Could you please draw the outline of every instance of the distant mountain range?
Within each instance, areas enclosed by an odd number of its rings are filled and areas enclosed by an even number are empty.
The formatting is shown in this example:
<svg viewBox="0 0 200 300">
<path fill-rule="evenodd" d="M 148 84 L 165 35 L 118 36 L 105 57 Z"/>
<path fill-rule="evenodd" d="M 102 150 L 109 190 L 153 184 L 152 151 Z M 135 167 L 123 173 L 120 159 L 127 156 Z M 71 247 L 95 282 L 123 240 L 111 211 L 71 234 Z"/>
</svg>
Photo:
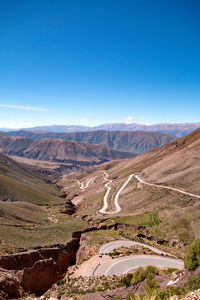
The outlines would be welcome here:
<svg viewBox="0 0 200 300">
<path fill-rule="evenodd" d="M 32 128 L 28 128 L 28 129 L 35 130 L 41 130 L 57 132 L 77 132 L 94 131 L 98 130 L 119 131 L 150 131 L 162 133 L 171 135 L 179 137 L 185 136 L 187 134 L 200 127 L 200 122 L 196 122 L 198 123 L 163 123 L 151 125 L 148 125 L 136 123 L 126 124 L 128 123 L 111 123 L 100 125 L 101 126 L 90 127 L 75 125 L 58 125 L 44 126 L 40 126 Z"/>
<path fill-rule="evenodd" d="M 149 125 L 137 123 L 133 123 L 129 124 L 125 123 L 111 123 L 99 125 L 100 126 L 91 127 L 79 125 L 59 125 L 39 126 L 31 128 L 22 128 L 22 130 L 35 130 L 57 132 L 83 132 L 100 130 L 117 131 L 150 131 L 162 133 L 171 135 L 179 137 L 181 137 L 187 134 L 200 127 L 200 122 L 195 122 L 197 123 L 164 123 Z M 8 132 L 10 131 L 14 131 L 14 129 L 2 128 L 0 128 L 0 131 Z"/>
<path fill-rule="evenodd" d="M 7 133 L 12 136 L 18 136 L 35 140 L 44 139 L 44 138 L 59 139 L 67 140 L 90 144 L 97 144 L 107 148 L 110 148 L 114 150 L 133 153 L 134 154 L 140 154 L 154 148 L 170 142 L 177 138 L 168 135 L 155 132 L 151 132 L 137 131 L 133 132 L 129 131 L 108 131 L 102 130 L 87 132 L 61 133 L 50 132 L 21 130 L 22 131 L 15 131 Z"/>
</svg>

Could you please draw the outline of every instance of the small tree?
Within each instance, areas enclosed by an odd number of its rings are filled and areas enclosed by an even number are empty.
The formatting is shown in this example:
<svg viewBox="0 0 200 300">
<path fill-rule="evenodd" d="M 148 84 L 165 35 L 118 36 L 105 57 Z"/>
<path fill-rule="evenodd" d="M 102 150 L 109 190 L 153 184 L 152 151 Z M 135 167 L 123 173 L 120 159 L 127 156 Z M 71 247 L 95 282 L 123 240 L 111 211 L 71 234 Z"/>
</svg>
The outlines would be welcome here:
<svg viewBox="0 0 200 300">
<path fill-rule="evenodd" d="M 200 239 L 198 239 L 192 243 L 189 247 L 186 253 L 185 259 L 184 263 L 186 268 L 190 270 L 192 270 L 199 266 L 200 266 Z"/>
</svg>

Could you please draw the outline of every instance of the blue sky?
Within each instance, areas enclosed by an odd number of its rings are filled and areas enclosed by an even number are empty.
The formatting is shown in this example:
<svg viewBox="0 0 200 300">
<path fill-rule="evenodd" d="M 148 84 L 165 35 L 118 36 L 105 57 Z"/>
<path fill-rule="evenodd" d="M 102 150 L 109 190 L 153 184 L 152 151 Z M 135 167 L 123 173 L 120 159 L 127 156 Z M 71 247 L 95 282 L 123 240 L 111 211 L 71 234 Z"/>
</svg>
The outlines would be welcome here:
<svg viewBox="0 0 200 300">
<path fill-rule="evenodd" d="M 200 4 L 198 0 L 187 1 L 183 0 L 90 0 L 70 0 L 33 0 L 7 1 L 0 0 L 0 127 L 29 127 L 37 125 L 58 124 L 72 124 L 95 125 L 114 122 L 136 122 L 149 124 L 164 122 L 195 122 L 200 121 L 200 19 Z"/>
</svg>

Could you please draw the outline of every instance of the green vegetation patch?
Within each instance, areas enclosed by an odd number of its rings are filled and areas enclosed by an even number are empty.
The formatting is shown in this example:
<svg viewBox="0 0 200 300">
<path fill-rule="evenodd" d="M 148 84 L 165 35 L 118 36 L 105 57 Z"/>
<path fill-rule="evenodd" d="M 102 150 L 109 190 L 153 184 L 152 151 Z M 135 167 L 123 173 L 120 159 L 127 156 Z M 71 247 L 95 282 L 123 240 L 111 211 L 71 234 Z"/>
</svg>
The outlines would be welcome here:
<svg viewBox="0 0 200 300">
<path fill-rule="evenodd" d="M 153 266 L 150 265 L 145 268 L 141 267 L 137 269 L 134 273 L 130 273 L 125 276 L 121 281 L 122 285 L 128 286 L 135 285 L 147 279 L 146 283 L 148 287 L 152 286 L 153 287 L 157 286 L 158 287 L 156 283 L 153 280 L 156 275 L 159 275 L 170 274 L 177 270 L 178 269 L 170 268 L 162 270 L 161 270 L 154 266 Z"/>
<path fill-rule="evenodd" d="M 190 270 L 194 270 L 196 267 L 200 266 L 200 239 L 198 239 L 192 243 L 189 247 L 186 253 L 186 255 L 184 263 L 186 268 Z"/>
<path fill-rule="evenodd" d="M 110 241 L 111 240 L 119 239 L 120 237 L 120 235 L 118 231 L 111 229 L 109 230 L 99 230 L 86 233 L 87 237 L 88 237 L 87 244 L 88 246 L 93 245 L 99 246 L 105 243 Z"/>
<path fill-rule="evenodd" d="M 135 295 L 131 293 L 126 297 L 126 300 L 169 300 L 170 298 L 171 297 L 176 295 L 178 297 L 175 299 L 183 299 L 183 295 L 184 296 L 189 293 L 198 289 L 199 289 L 200 285 L 200 274 L 198 275 L 192 276 L 188 278 L 187 282 L 183 286 L 179 287 L 173 286 L 167 287 L 167 290 L 163 290 L 158 287 L 158 283 L 154 280 L 146 280 L 145 289 L 145 293 L 138 296 Z"/>
<path fill-rule="evenodd" d="M 42 182 L 38 183 L 38 182 L 34 182 L 24 180 L 23 182 L 6 176 L 0 175 L 0 199 L 6 201 L 19 201 L 30 202 L 41 205 L 51 204 L 56 203 L 61 203 L 65 201 L 63 199 L 58 197 L 58 193 L 55 189 L 54 191 L 50 189 L 48 185 Z M 37 183 L 37 187 L 36 188 L 36 183 Z"/>
<path fill-rule="evenodd" d="M 132 225 L 143 226 L 147 226 L 152 227 L 157 226 L 161 223 L 160 222 L 157 212 L 153 212 L 153 213 L 144 214 L 133 216 L 128 216 L 112 218 L 106 221 L 106 224 L 110 225 L 112 224 L 119 223 L 123 223 Z"/>
</svg>

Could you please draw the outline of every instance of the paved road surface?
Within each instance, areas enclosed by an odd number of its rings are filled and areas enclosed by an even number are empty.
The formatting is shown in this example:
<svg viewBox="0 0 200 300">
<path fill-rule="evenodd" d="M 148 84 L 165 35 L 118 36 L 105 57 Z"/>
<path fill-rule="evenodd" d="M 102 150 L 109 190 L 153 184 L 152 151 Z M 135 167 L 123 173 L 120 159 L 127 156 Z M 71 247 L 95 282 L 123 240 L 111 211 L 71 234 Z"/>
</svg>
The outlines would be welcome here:
<svg viewBox="0 0 200 300">
<path fill-rule="evenodd" d="M 195 197 L 200 199 L 200 195 L 198 195 L 186 192 L 176 188 L 170 187 L 165 186 L 156 184 L 148 183 L 139 177 L 139 175 L 134 175 L 137 180 L 144 184 L 149 186 L 158 187 L 171 190 L 179 192 L 183 194 L 185 194 L 190 196 Z"/>
<path fill-rule="evenodd" d="M 135 174 L 131 174 L 126 181 L 118 191 L 116 195 L 115 196 L 114 203 L 116 210 L 111 212 L 107 212 L 108 206 L 108 196 L 110 192 L 111 188 L 109 185 L 113 181 L 108 179 L 108 175 L 105 171 L 105 175 L 104 179 L 107 181 L 108 181 L 105 185 L 105 186 L 107 189 L 106 193 L 103 200 L 104 205 L 103 206 L 99 211 L 100 213 L 105 214 L 114 214 L 122 210 L 121 209 L 121 208 L 118 201 L 119 200 L 119 196 L 122 191 L 127 185 L 131 179 L 134 175 Z"/>
<path fill-rule="evenodd" d="M 99 211 L 100 213 L 105 214 L 114 214 L 122 210 L 121 209 L 121 208 L 118 201 L 119 201 L 119 196 L 120 194 L 130 181 L 131 180 L 133 176 L 139 181 L 144 184 L 149 186 L 162 188 L 171 190 L 182 193 L 183 194 L 198 198 L 200 199 L 200 195 L 198 195 L 186 192 L 176 188 L 170 187 L 165 186 L 156 184 L 148 183 L 139 177 L 139 175 L 133 174 L 130 175 L 126 181 L 118 191 L 116 195 L 115 196 L 114 203 L 116 210 L 111 212 L 107 211 L 108 207 L 108 197 L 111 190 L 111 187 L 109 186 L 112 182 L 113 181 L 108 179 L 108 174 L 106 171 L 104 174 L 104 180 L 108 181 L 107 182 L 105 185 L 105 186 L 107 189 L 106 193 L 103 200 L 103 206 Z M 89 183 L 92 179 L 87 182 L 85 189 L 86 188 L 87 188 Z M 80 188 L 82 189 L 83 187 L 81 186 Z"/>
<path fill-rule="evenodd" d="M 96 177 L 89 179 L 86 183 L 84 187 L 84 183 L 83 183 L 78 180 L 79 186 L 80 184 L 80 189 L 84 189 L 84 190 L 88 188 L 90 182 L 94 180 L 95 178 Z"/>
<path fill-rule="evenodd" d="M 99 252 L 100 256 L 101 254 L 105 254 L 111 252 L 115 249 L 119 248 L 123 246 L 127 247 L 132 246 L 138 245 L 139 246 L 150 249 L 152 251 L 157 254 L 161 255 L 171 255 L 161 250 L 156 248 L 139 242 L 124 240 L 119 240 L 117 241 L 110 242 L 106 244 L 104 244 L 101 248 L 100 246 Z"/>
<path fill-rule="evenodd" d="M 108 205 L 108 196 L 110 192 L 111 188 L 111 187 L 108 185 L 112 183 L 112 180 L 109 180 L 108 177 L 108 173 L 106 172 L 104 172 L 104 180 L 108 182 L 105 185 L 105 186 L 107 189 L 106 194 L 104 196 L 103 203 L 104 203 L 103 207 L 99 210 L 100 213 L 104 214 L 108 213 L 105 211 L 107 211 Z"/>
<path fill-rule="evenodd" d="M 105 275 L 119 275 L 124 274 L 133 269 L 137 268 L 141 266 L 144 267 L 149 265 L 153 265 L 159 267 L 161 267 L 183 269 L 184 265 L 183 261 L 176 259 L 168 258 L 159 256 L 151 255 L 136 255 L 132 256 L 129 256 L 129 257 L 113 259 L 108 261 L 103 262 L 95 267 L 93 271 L 92 275 L 96 276 Z"/>
</svg>

